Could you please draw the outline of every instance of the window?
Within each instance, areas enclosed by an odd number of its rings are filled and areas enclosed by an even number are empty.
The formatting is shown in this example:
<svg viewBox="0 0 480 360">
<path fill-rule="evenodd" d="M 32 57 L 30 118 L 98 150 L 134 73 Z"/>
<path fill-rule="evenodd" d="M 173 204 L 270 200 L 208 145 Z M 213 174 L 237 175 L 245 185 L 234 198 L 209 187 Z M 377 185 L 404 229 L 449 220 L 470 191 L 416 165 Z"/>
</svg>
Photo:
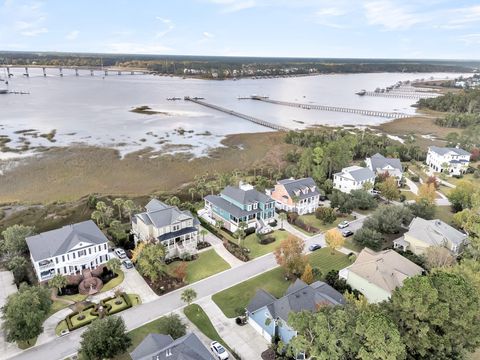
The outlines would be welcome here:
<svg viewBox="0 0 480 360">
<path fill-rule="evenodd" d="M 107 244 L 104 244 L 104 248 L 106 251 L 107 247 Z"/>
<path fill-rule="evenodd" d="M 62 255 L 62 262 L 65 262 L 65 257 L 66 256 Z"/>
<path fill-rule="evenodd" d="M 56 264 L 58 264 L 58 257 L 55 258 Z"/>
<path fill-rule="evenodd" d="M 87 249 L 89 250 L 89 254 L 91 254 L 91 248 Z"/>
<path fill-rule="evenodd" d="M 78 257 L 85 256 L 86 254 L 86 250 L 80 250 L 78 253 Z"/>
<path fill-rule="evenodd" d="M 72 253 L 73 259 L 77 258 L 76 257 L 75 253 Z"/>
</svg>

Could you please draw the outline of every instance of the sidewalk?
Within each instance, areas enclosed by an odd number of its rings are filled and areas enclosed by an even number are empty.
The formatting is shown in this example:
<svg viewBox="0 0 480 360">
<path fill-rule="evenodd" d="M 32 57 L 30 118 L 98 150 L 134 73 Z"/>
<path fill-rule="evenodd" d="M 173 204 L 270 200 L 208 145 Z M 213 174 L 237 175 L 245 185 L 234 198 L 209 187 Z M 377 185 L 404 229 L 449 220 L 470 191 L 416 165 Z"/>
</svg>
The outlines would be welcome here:
<svg viewBox="0 0 480 360">
<path fill-rule="evenodd" d="M 201 306 L 209 318 L 222 339 L 243 359 L 250 360 L 261 359 L 261 353 L 267 349 L 270 344 L 248 324 L 241 326 L 235 324 L 235 319 L 227 318 L 216 304 L 212 300 L 210 295 L 196 303 Z"/>
<path fill-rule="evenodd" d="M 36 345 L 44 344 L 49 342 L 53 339 L 57 338 L 55 331 L 57 325 L 61 320 L 66 319 L 64 318 L 73 311 L 68 307 L 55 313 L 45 320 L 43 324 L 43 331 L 40 335 L 37 340 Z"/>
<path fill-rule="evenodd" d="M 223 246 L 223 242 L 220 239 L 210 232 L 207 232 L 209 233 L 205 236 L 205 240 L 211 244 L 213 249 L 215 249 L 216 253 L 221 257 L 233 268 L 237 267 L 245 263 L 237 258 L 232 254 Z M 211 249 L 209 248 L 211 247 L 207 248 L 205 249 Z"/>
</svg>

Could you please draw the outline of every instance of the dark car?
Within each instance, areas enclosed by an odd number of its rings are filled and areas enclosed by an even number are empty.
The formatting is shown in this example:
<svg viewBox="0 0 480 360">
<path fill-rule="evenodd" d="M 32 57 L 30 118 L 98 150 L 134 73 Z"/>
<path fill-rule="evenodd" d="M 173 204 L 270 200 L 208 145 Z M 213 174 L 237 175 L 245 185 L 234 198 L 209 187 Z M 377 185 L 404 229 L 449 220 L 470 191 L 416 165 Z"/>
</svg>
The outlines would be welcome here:
<svg viewBox="0 0 480 360">
<path fill-rule="evenodd" d="M 354 233 L 352 231 L 348 230 L 346 230 L 342 231 L 343 238 L 344 237 L 348 237 L 353 235 Z"/>
<path fill-rule="evenodd" d="M 313 252 L 314 251 L 319 250 L 317 249 L 321 249 L 321 245 L 319 244 L 313 244 L 308 247 L 309 251 Z"/>
</svg>

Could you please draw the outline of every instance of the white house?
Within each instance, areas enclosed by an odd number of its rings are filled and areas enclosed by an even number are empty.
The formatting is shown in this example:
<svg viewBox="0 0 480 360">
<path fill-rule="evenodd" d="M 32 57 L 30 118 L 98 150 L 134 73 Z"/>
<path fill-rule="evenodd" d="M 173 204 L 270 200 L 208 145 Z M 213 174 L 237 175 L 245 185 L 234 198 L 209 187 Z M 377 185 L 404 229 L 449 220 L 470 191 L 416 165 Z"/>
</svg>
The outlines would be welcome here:
<svg viewBox="0 0 480 360">
<path fill-rule="evenodd" d="M 317 186 L 312 178 L 308 177 L 309 178 L 295 179 L 292 178 L 288 179 L 279 180 L 273 189 L 267 189 L 265 193 L 275 200 L 275 205 L 277 209 L 283 210 L 291 212 L 296 212 L 301 215 L 315 212 L 319 205 L 320 193 Z"/>
<path fill-rule="evenodd" d="M 345 193 L 349 193 L 353 190 L 360 190 L 364 188 L 368 182 L 371 186 L 372 189 L 375 182 L 375 173 L 368 168 L 364 168 L 359 166 L 350 166 L 352 167 L 343 168 L 342 171 L 333 175 L 333 180 L 334 188 L 339 190 Z"/>
<path fill-rule="evenodd" d="M 430 146 L 427 155 L 426 162 L 430 169 L 436 172 L 444 172 L 450 175 L 459 175 L 465 173 L 469 165 L 470 157 L 470 153 L 462 149 L 458 148 L 450 148 L 444 147 Z"/>
<path fill-rule="evenodd" d="M 403 168 L 401 163 L 399 159 L 395 158 L 388 158 L 378 153 L 376 154 L 365 160 L 367 167 L 374 172 L 377 176 L 383 174 L 387 173 L 391 176 L 395 177 L 399 183 L 401 181 L 403 174 Z"/>
<path fill-rule="evenodd" d="M 136 214 L 132 219 L 132 231 L 136 245 L 140 241 L 149 241 L 158 242 L 165 246 L 167 252 L 166 256 L 167 258 L 179 256 L 186 254 L 195 254 L 197 250 L 199 221 L 188 211 L 180 211 L 177 207 L 168 205 L 156 199 L 152 199 L 146 206 L 146 212 Z"/>
<path fill-rule="evenodd" d="M 108 240 L 102 232 L 91 219 L 80 223 L 65 226 L 59 229 L 49 231 L 33 236 L 27 237 L 26 240 L 30 253 L 31 260 L 35 270 L 37 278 L 41 281 L 46 281 L 52 278 L 55 274 L 70 275 L 78 274 L 85 269 L 93 269 L 105 263 L 109 260 L 108 249 Z"/>
</svg>

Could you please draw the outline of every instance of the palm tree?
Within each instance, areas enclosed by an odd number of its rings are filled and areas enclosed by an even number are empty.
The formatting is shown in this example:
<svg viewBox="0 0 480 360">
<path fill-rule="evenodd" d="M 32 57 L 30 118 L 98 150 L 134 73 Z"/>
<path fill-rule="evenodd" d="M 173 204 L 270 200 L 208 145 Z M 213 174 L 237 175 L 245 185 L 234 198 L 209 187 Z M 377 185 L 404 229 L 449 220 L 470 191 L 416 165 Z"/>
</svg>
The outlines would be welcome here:
<svg viewBox="0 0 480 360">
<path fill-rule="evenodd" d="M 192 198 L 192 202 L 193 201 L 196 193 L 197 192 L 195 188 L 194 187 L 190 187 L 188 190 L 188 191 Z"/>
<path fill-rule="evenodd" d="M 132 216 L 133 213 L 136 208 L 135 204 L 132 200 L 128 199 L 123 204 L 123 212 L 129 216 L 130 223 L 131 222 Z"/>
<path fill-rule="evenodd" d="M 196 299 L 197 295 L 196 291 L 192 288 L 187 288 L 189 289 L 184 290 L 181 295 L 181 300 L 188 304 L 189 305 Z"/>
<path fill-rule="evenodd" d="M 95 221 L 99 227 L 103 228 L 103 218 L 102 213 L 98 210 L 94 210 L 91 215 L 91 219 Z"/>
<path fill-rule="evenodd" d="M 300 199 L 299 196 L 295 195 L 294 195 L 291 197 L 294 205 L 294 208 L 297 208 L 297 204 Z"/>
<path fill-rule="evenodd" d="M 202 242 L 205 242 L 205 237 L 208 233 L 208 231 L 207 230 L 202 228 L 200 231 L 200 235 L 202 236 Z"/>
<path fill-rule="evenodd" d="M 113 272 L 113 273 L 117 273 L 120 269 L 121 265 L 121 261 L 117 258 L 111 258 L 106 264 L 107 269 Z"/>
<path fill-rule="evenodd" d="M 63 289 L 68 283 L 67 278 L 64 276 L 60 274 L 56 274 L 49 282 L 49 285 L 52 287 L 57 289 L 60 294 L 61 294 L 62 287 Z"/>
<path fill-rule="evenodd" d="M 172 206 L 176 206 L 180 205 L 181 201 L 180 200 L 177 196 L 170 196 L 165 202 L 168 204 Z"/>
<path fill-rule="evenodd" d="M 278 217 L 281 222 L 281 229 L 283 229 L 284 221 L 287 220 L 287 214 L 285 212 L 281 212 L 278 216 Z"/>
<path fill-rule="evenodd" d="M 124 200 L 121 198 L 117 198 L 113 200 L 112 204 L 117 207 L 118 211 L 118 215 L 120 222 L 122 219 L 122 207 L 124 203 Z"/>
<path fill-rule="evenodd" d="M 241 244 L 244 239 L 246 234 L 245 229 L 249 226 L 244 222 L 243 221 L 238 224 L 238 228 L 236 232 L 235 232 L 239 240 L 239 246 L 241 246 Z"/>
<path fill-rule="evenodd" d="M 224 221 L 220 220 L 216 220 L 215 223 L 215 228 L 217 228 L 219 230 L 223 227 L 224 223 Z"/>
</svg>

